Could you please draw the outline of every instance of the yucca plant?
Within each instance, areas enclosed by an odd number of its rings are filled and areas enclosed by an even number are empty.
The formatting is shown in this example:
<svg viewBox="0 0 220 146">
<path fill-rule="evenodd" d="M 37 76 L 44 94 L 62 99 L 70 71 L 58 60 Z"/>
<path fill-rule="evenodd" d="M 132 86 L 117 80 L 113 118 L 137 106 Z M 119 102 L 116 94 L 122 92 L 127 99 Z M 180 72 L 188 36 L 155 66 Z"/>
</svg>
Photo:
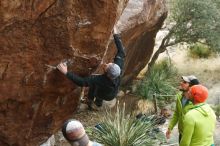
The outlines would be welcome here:
<svg viewBox="0 0 220 146">
<path fill-rule="evenodd" d="M 106 112 L 106 113 L 101 122 L 95 129 L 93 135 L 96 141 L 100 142 L 106 146 L 142 146 L 153 145 L 154 142 L 148 134 L 154 127 L 154 122 L 149 120 L 148 122 L 135 119 L 135 118 L 125 114 L 125 105 L 124 107 L 120 109 L 118 105 L 115 114 L 111 114 L 110 112 Z"/>
<path fill-rule="evenodd" d="M 155 93 L 158 94 L 168 95 L 172 95 L 176 93 L 177 90 L 176 89 L 178 83 L 177 76 L 178 78 L 178 73 L 176 69 L 176 68 L 166 60 L 162 60 L 162 61 L 154 65 L 149 74 L 139 83 L 137 91 L 137 94 L 143 97 L 144 98 L 151 99 Z M 163 97 L 161 96 L 160 96 L 161 98 Z"/>
</svg>

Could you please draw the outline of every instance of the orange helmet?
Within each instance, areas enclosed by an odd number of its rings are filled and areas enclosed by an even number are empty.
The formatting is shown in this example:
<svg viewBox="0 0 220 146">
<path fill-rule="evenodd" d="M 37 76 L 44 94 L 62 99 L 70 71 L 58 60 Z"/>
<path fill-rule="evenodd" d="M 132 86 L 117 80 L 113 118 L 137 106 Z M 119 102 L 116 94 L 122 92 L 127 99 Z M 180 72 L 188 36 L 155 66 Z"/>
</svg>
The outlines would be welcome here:
<svg viewBox="0 0 220 146">
<path fill-rule="evenodd" d="M 195 85 L 191 87 L 190 90 L 191 97 L 193 100 L 194 104 L 197 103 L 201 103 L 205 102 L 208 97 L 208 90 L 205 86 L 199 85 Z"/>
</svg>

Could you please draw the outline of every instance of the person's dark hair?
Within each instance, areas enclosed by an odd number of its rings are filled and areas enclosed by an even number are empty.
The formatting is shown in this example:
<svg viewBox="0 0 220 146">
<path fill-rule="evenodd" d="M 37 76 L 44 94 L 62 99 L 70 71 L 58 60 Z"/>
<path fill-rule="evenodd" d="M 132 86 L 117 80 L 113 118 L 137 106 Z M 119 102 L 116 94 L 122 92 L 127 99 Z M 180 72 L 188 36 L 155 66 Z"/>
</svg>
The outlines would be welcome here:
<svg viewBox="0 0 220 146">
<path fill-rule="evenodd" d="M 196 85 L 200 84 L 199 80 L 197 79 L 192 79 L 189 84 L 190 84 L 190 87 L 194 85 Z"/>
<path fill-rule="evenodd" d="M 68 120 L 63 124 L 62 129 L 62 133 L 65 139 L 69 141 L 70 141 L 72 140 L 68 138 L 66 132 L 66 128 L 68 123 L 71 122 L 72 118 L 71 120 Z"/>
</svg>

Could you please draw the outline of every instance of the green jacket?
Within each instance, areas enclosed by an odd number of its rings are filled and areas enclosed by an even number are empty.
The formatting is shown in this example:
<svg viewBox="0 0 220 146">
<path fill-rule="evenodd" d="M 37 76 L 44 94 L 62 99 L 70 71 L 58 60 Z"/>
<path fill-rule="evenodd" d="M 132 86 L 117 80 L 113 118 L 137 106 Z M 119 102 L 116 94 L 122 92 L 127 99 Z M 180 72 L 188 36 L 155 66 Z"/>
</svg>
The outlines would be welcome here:
<svg viewBox="0 0 220 146">
<path fill-rule="evenodd" d="M 180 134 L 184 133 L 183 132 L 183 117 L 194 105 L 189 100 L 183 108 L 182 105 L 181 101 L 183 97 L 181 93 L 178 93 L 176 96 L 177 100 L 176 101 L 176 107 L 172 118 L 169 123 L 169 127 L 168 125 L 169 130 L 172 130 L 178 122 L 178 129 Z"/>
<path fill-rule="evenodd" d="M 200 104 L 194 106 L 194 108 L 192 109 L 185 115 L 183 123 L 184 124 L 184 128 L 182 138 L 180 144 L 180 146 L 210 146 L 215 143 L 214 142 L 213 139 L 213 135 L 215 128 L 216 121 L 216 117 L 214 112 L 209 105 L 204 103 L 200 103 Z"/>
</svg>

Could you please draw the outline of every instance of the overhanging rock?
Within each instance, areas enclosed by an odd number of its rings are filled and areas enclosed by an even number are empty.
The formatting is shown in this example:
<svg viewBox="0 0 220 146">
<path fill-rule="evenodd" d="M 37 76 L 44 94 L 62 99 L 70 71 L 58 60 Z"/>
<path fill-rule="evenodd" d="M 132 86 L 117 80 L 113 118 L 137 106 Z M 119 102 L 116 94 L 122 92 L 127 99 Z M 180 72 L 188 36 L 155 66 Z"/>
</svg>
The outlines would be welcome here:
<svg viewBox="0 0 220 146">
<path fill-rule="evenodd" d="M 17 146 L 33 146 L 42 143 L 53 133 L 59 129 L 63 122 L 73 114 L 78 105 L 79 89 L 56 70 L 47 67 L 46 65 L 56 65 L 62 61 L 68 60 L 71 64 L 69 69 L 80 75 L 85 76 L 96 70 L 104 55 L 112 29 L 116 21 L 121 14 L 123 9 L 127 5 L 127 0 L 79 0 L 41 0 L 35 1 L 13 0 L 1 0 L 0 5 L 0 100 L 0 146 L 6 146 L 10 145 Z"/>
<path fill-rule="evenodd" d="M 128 0 L 64 0 L 42 0 L 34 1 L 12 0 L 1 0 L 0 5 L 0 108 L 0 146 L 6 146 L 10 145 L 17 146 L 30 146 L 38 145 L 44 142 L 49 136 L 57 131 L 65 120 L 72 116 L 77 107 L 80 93 L 80 89 L 57 71 L 47 67 L 46 65 L 51 65 L 55 66 L 62 61 L 69 61 L 70 70 L 82 76 L 89 75 L 98 68 L 101 61 L 108 62 L 114 57 L 115 50 L 111 42 L 108 50 L 105 50 L 109 44 L 112 29 L 127 4 Z M 166 16 L 166 12 L 164 0 L 131 0 L 120 19 L 118 24 L 119 28 L 122 32 L 122 37 L 126 50 L 127 55 L 125 65 L 125 71 L 123 79 L 123 83 L 130 82 L 148 62 L 153 50 L 154 43 L 154 39 Z"/>
</svg>

